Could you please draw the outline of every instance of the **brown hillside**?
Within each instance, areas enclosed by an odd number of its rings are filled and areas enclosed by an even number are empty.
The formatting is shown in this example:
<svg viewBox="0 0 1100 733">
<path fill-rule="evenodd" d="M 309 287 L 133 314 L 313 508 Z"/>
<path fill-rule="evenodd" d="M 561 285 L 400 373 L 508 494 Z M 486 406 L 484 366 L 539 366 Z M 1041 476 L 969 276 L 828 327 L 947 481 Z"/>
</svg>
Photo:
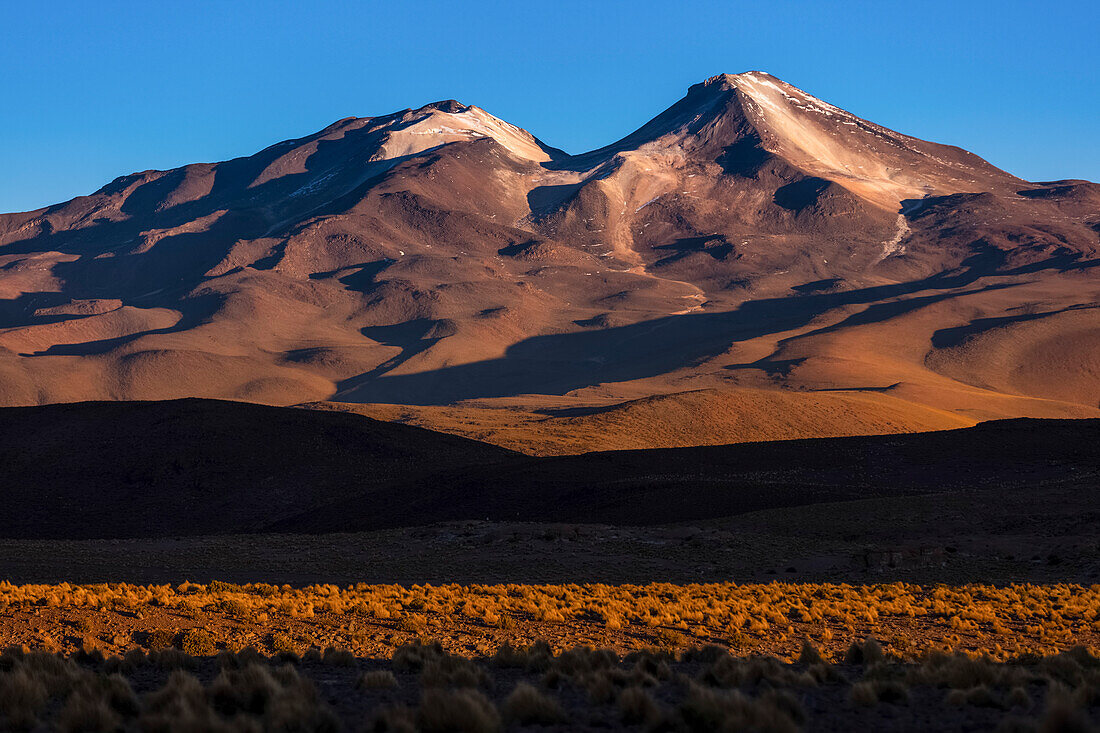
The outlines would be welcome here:
<svg viewBox="0 0 1100 733">
<path fill-rule="evenodd" d="M 497 413 L 409 410 L 423 423 L 462 433 L 474 415 L 491 420 L 475 434 L 518 446 L 520 425 L 563 452 L 594 446 L 627 446 L 927 429 L 1000 417 L 1098 417 L 1100 186 L 1085 181 L 1025 182 L 958 148 L 920 140 L 868 122 L 760 71 L 709 78 L 639 129 L 609 146 L 571 156 L 480 109 L 450 100 L 378 117 L 345 118 L 307 137 L 277 143 L 249 157 L 121 176 L 93 194 L 36 211 L 0 215 L 0 405 L 205 397 L 285 405 L 318 401 L 436 407 L 491 400 L 520 411 L 517 420 L 499 420 Z M 615 406 L 601 413 L 526 417 L 546 407 L 582 410 Z M 634 400 L 672 393 L 696 395 L 640 404 Z"/>
</svg>

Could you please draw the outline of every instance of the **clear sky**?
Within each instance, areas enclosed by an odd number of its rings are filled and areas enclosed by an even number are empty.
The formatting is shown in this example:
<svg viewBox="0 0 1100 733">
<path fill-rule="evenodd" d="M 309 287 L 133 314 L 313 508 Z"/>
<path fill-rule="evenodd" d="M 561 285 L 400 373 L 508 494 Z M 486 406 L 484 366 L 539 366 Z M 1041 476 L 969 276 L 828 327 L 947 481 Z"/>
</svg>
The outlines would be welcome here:
<svg viewBox="0 0 1100 733">
<path fill-rule="evenodd" d="M 115 177 L 134 171 L 245 156 L 282 139 L 304 136 L 342 117 L 379 115 L 449 97 L 477 105 L 572 153 L 613 142 L 675 101 L 694 83 L 718 73 L 763 69 L 849 111 L 907 134 L 964 147 L 1017 175 L 1034 180 L 1076 177 L 1100 180 L 1100 5 L 1095 0 L 864 2 L 602 0 L 535 2 L 370 2 L 225 0 L 218 2 L 0 0 L 0 211 L 28 210 L 91 192 Z"/>
</svg>

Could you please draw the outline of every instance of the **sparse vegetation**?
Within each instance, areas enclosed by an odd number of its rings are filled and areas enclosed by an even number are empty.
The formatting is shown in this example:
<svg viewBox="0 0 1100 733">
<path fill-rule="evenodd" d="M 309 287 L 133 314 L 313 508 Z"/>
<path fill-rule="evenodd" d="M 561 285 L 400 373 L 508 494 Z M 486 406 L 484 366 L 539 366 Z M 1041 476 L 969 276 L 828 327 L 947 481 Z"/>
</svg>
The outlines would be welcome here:
<svg viewBox="0 0 1100 733">
<path fill-rule="evenodd" d="M 565 722 L 568 718 L 560 703 L 530 684 L 521 681 L 513 690 L 504 703 L 504 713 L 507 720 L 512 721 L 525 725 L 551 725 Z"/>
<path fill-rule="evenodd" d="M 767 653 L 779 658 L 837 660 L 872 664 L 886 655 L 912 658 L 938 648 L 986 654 L 998 661 L 1023 654 L 1050 655 L 1079 644 L 1096 645 L 1100 639 L 1100 585 L 920 586 L 903 583 L 863 586 L 843 584 L 553 585 L 334 586 L 316 585 L 305 587 L 222 583 L 139 586 L 127 584 L 16 586 L 0 581 L 0 606 L 12 621 L 0 627 L 0 642 L 71 651 L 84 647 L 120 653 L 139 646 L 152 650 L 176 646 L 192 656 L 214 655 L 221 648 L 239 649 L 252 645 L 265 652 L 296 655 L 329 648 L 327 663 L 346 664 L 349 656 L 336 653 L 337 647 L 359 655 L 387 653 L 407 642 L 424 637 L 449 636 L 457 647 L 472 645 L 479 653 L 545 636 L 586 639 L 623 651 L 655 646 L 676 650 L 699 644 L 716 644 L 740 654 Z"/>
<path fill-rule="evenodd" d="M 389 660 L 351 658 L 346 666 L 325 661 L 334 653 L 306 655 L 296 664 L 284 663 L 281 655 L 267 657 L 250 648 L 195 658 L 175 648 L 146 654 L 138 649 L 124 657 L 79 653 L 67 657 L 14 647 L 0 655 L 0 725 L 1 729 L 114 730 L 358 730 L 365 719 L 372 730 L 488 733 L 517 727 L 564 726 L 580 729 L 626 727 L 638 730 L 689 731 L 752 730 L 779 733 L 813 727 L 816 715 L 841 716 L 849 729 L 872 729 L 914 713 L 946 730 L 963 721 L 972 730 L 1087 730 L 1100 701 L 1100 658 L 1081 646 L 1053 656 L 1026 655 L 998 663 L 987 657 L 936 652 L 911 662 L 887 655 L 873 662 L 782 661 L 767 656 L 735 657 L 720 647 L 691 648 L 675 656 L 662 650 L 638 651 L 622 656 L 612 650 L 577 647 L 555 654 L 540 641 L 525 647 L 506 647 L 491 657 L 466 658 L 447 653 L 440 645 L 415 643 L 400 647 Z M 314 680 L 324 681 L 326 695 L 318 695 Z M 879 718 L 884 705 L 895 711 Z"/>
<path fill-rule="evenodd" d="M 1004 726 L 1004 730 L 1058 730 L 1100 707 L 1100 586 L 957 586 L 784 584 L 748 585 L 367 586 L 177 585 L 15 586 L 0 583 L 0 641 L 15 645 L 0 657 L 0 728 L 33 729 L 46 725 L 62 730 L 167 730 L 168 720 L 186 720 L 194 729 L 225 730 L 234 726 L 319 730 L 339 728 L 338 714 L 312 688 L 315 675 L 369 709 L 358 718 L 381 730 L 493 731 L 513 726 L 569 725 L 690 731 L 740 727 L 774 731 L 799 730 L 813 709 L 832 706 L 850 716 L 904 715 L 923 706 Z M 595 639 L 602 649 L 582 644 Z"/>
<path fill-rule="evenodd" d="M 398 682 L 392 671 L 386 670 L 372 670 L 363 673 L 359 678 L 356 684 L 359 687 L 365 689 L 390 689 L 398 687 Z"/>
<path fill-rule="evenodd" d="M 203 629 L 194 628 L 183 632 L 180 638 L 180 647 L 183 652 L 191 656 L 208 656 L 217 653 L 217 647 L 213 636 L 207 631 Z"/>
</svg>

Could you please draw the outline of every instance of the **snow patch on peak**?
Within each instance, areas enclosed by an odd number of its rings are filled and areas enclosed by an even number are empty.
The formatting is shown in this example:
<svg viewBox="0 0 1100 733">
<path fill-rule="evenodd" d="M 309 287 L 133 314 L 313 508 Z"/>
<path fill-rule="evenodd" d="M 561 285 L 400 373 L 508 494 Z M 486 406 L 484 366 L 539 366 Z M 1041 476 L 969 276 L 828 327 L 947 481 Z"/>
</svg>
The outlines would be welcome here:
<svg viewBox="0 0 1100 733">
<path fill-rule="evenodd" d="M 748 72 L 737 76 L 735 86 L 758 102 L 770 107 L 792 106 L 804 112 L 811 112 L 831 117 L 835 116 L 847 119 L 854 119 L 854 115 L 809 94 L 794 86 L 762 72 Z"/>
<path fill-rule="evenodd" d="M 408 115 L 388 131 L 386 143 L 375 160 L 410 155 L 451 143 L 486 138 L 492 139 L 518 157 L 535 162 L 545 162 L 551 160 L 551 156 L 529 132 L 497 118 L 479 107 L 464 105 L 451 100 L 425 106 Z"/>
</svg>

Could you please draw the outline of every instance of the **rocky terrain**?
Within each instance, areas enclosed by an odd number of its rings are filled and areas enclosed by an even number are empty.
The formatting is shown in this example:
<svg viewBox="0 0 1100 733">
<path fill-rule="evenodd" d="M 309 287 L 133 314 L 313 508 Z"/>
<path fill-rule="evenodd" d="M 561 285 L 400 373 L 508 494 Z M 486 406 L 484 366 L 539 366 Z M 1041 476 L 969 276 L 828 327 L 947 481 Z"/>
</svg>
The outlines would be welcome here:
<svg viewBox="0 0 1100 733">
<path fill-rule="evenodd" d="M 997 417 L 1083 417 L 1100 415 L 1100 327 L 1097 312 L 1100 186 L 1083 181 L 1027 183 L 958 148 L 921 141 L 863 120 L 762 72 L 710 78 L 635 132 L 604 148 L 571 156 L 474 106 L 445 101 L 380 117 L 346 118 L 310 136 L 278 143 L 250 157 L 121 176 L 93 194 L 32 212 L 0 215 L 0 404 L 26 405 L 76 401 L 214 397 L 278 404 L 327 401 L 532 452 L 581 453 L 591 438 L 603 449 L 949 428 Z M 684 413 L 715 415 L 714 429 L 683 428 Z"/>
</svg>

